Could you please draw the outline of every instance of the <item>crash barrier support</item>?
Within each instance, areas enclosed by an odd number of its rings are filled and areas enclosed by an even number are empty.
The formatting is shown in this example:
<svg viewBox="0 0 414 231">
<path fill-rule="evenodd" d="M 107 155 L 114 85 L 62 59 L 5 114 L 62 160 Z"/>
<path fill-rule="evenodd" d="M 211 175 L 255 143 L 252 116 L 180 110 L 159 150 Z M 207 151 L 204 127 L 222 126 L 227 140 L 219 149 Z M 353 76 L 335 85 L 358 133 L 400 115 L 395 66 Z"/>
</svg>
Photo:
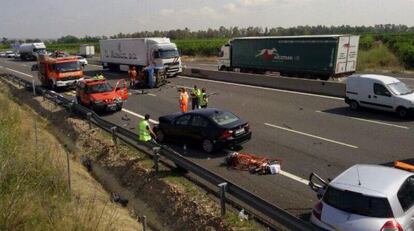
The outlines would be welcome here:
<svg viewBox="0 0 414 231">
<path fill-rule="evenodd" d="M 114 144 L 117 149 L 117 136 L 116 131 L 117 133 L 117 128 L 118 127 L 115 126 L 111 127 L 111 131 L 113 144 Z"/>
<path fill-rule="evenodd" d="M 221 212 L 221 216 L 225 216 L 226 210 L 226 198 L 225 194 L 227 186 L 227 183 L 225 182 L 218 184 L 218 186 L 220 189 L 220 202 Z"/>
<path fill-rule="evenodd" d="M 288 229 L 298 231 L 320 230 L 312 225 L 308 222 L 302 220 L 281 208 L 252 193 L 247 190 L 191 161 L 169 147 L 165 145 L 160 145 L 154 142 L 137 142 L 137 134 L 124 128 L 103 119 L 93 111 L 78 104 L 73 104 L 72 109 L 73 113 L 87 119 L 90 124 L 93 124 L 110 133 L 112 131 L 111 128 L 116 127 L 117 134 L 118 138 L 136 148 L 140 151 L 152 156 L 154 155 L 147 150 L 153 150 L 154 146 L 159 148 L 158 154 L 173 162 L 178 166 L 202 178 L 213 185 L 218 185 L 224 182 L 227 183 L 221 189 L 224 197 L 226 193 L 252 208 L 261 214 L 263 214 L 267 217 L 255 214 L 258 219 L 275 228 L 278 226 L 268 222 L 268 218 L 282 225 Z M 53 91 L 46 90 L 36 85 L 36 94 L 43 94 L 46 98 L 51 100 L 67 109 L 71 105 L 72 101 Z M 25 86 L 32 86 L 29 81 L 21 79 Z M 19 77 L 9 75 L 10 78 L 17 78 Z M 250 211 L 252 214 L 256 211 Z"/>
<path fill-rule="evenodd" d="M 344 98 L 346 91 L 346 83 L 319 80 L 298 78 L 290 77 L 270 76 L 262 74 L 253 74 L 236 72 L 220 71 L 207 70 L 190 68 L 183 69 L 182 75 L 187 76 L 204 79 L 228 82 L 269 88 L 279 89 L 302 92 Z"/>
<path fill-rule="evenodd" d="M 154 166 L 154 170 L 156 174 L 159 172 L 159 164 L 160 154 L 159 156 L 160 149 L 159 147 L 155 147 L 151 150 L 153 150 L 153 156 Z"/>
</svg>

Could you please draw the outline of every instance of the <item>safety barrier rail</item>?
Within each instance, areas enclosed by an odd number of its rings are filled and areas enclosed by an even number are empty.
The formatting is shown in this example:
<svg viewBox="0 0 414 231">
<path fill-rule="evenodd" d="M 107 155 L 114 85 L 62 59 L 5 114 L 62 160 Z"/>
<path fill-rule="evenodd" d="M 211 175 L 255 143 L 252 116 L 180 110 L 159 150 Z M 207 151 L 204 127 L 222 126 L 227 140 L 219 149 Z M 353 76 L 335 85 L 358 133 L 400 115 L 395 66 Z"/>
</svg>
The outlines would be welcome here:
<svg viewBox="0 0 414 231">
<path fill-rule="evenodd" d="M 137 141 L 137 134 L 102 118 L 97 114 L 91 110 L 68 99 L 56 92 L 45 89 L 39 86 L 35 86 L 33 82 L 25 80 L 13 75 L 6 75 L 9 79 L 35 93 L 43 96 L 64 107 L 70 112 L 80 116 L 86 119 L 98 127 L 112 133 L 118 138 L 129 144 L 138 144 L 133 146 L 153 157 L 153 153 L 147 151 L 158 146 L 160 154 L 171 161 L 176 165 L 202 178 L 208 182 L 219 187 L 227 193 L 256 210 L 258 212 L 249 211 L 262 221 L 271 226 L 266 218 L 262 218 L 257 212 L 264 215 L 276 222 L 291 230 L 297 231 L 320 230 L 307 222 L 302 220 L 286 211 L 230 181 L 214 173 L 191 161 L 167 146 L 153 143 L 143 142 Z M 144 147 L 149 149 L 145 150 L 139 147 Z"/>
</svg>

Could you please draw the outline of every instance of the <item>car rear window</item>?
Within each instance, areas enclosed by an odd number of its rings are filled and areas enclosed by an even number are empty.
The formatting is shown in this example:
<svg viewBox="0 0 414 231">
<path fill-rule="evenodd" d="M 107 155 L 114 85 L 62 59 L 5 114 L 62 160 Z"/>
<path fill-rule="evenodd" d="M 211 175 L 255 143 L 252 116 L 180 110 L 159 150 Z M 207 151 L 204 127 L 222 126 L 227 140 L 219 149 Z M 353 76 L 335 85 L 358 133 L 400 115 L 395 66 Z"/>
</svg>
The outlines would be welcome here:
<svg viewBox="0 0 414 231">
<path fill-rule="evenodd" d="M 226 125 L 234 122 L 239 120 L 239 118 L 233 114 L 229 112 L 225 112 L 221 111 L 220 112 L 216 112 L 210 116 L 210 117 L 213 121 L 219 125 Z"/>
<path fill-rule="evenodd" d="M 361 194 L 349 191 L 345 191 L 339 190 L 333 187 L 329 187 L 325 193 L 323 199 L 325 203 L 335 208 L 349 213 L 356 214 L 364 216 L 382 218 L 386 218 L 393 217 L 392 211 L 388 201 L 386 198 L 374 197 Z"/>
<path fill-rule="evenodd" d="M 410 177 L 409 177 L 401 187 L 398 192 L 397 195 L 398 198 L 404 211 L 406 211 L 410 209 L 414 204 L 414 177 L 412 176 Z"/>
</svg>

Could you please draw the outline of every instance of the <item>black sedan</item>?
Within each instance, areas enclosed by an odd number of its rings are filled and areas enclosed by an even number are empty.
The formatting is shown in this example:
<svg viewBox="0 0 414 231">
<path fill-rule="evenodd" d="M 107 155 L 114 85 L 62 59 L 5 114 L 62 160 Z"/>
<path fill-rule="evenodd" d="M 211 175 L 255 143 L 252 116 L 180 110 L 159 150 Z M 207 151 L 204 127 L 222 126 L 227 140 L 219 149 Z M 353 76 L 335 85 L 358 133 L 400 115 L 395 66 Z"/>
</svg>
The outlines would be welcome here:
<svg viewBox="0 0 414 231">
<path fill-rule="evenodd" d="M 176 113 L 159 117 L 159 124 L 155 129 L 158 141 L 163 142 L 168 139 L 172 139 L 187 143 L 194 142 L 201 143 L 202 148 L 205 152 L 209 153 L 222 148 L 234 146 L 246 142 L 251 139 L 252 134 L 248 123 L 230 112 L 219 109 L 211 108 L 195 110 L 185 113 Z"/>
</svg>

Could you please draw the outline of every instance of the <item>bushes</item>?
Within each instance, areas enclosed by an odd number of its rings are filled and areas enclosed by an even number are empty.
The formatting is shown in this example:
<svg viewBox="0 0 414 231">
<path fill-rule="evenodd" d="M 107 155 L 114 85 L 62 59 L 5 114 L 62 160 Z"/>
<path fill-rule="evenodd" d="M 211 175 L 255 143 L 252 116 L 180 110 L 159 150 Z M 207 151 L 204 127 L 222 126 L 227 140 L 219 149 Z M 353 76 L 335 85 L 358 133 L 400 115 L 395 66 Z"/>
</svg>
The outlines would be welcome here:
<svg viewBox="0 0 414 231">
<path fill-rule="evenodd" d="M 392 71 L 401 71 L 403 68 L 399 60 L 387 47 L 380 43 L 376 44 L 378 45 L 372 46 L 369 50 L 360 49 L 358 59 L 357 69 L 360 71 L 369 70 L 376 70 L 380 69 Z"/>
<path fill-rule="evenodd" d="M 215 39 L 185 39 L 175 40 L 173 41 L 177 46 L 180 51 L 181 55 L 196 56 L 217 56 L 217 55 L 220 50 L 221 46 L 225 44 L 229 39 L 223 38 L 217 38 Z"/>
<path fill-rule="evenodd" d="M 375 41 L 375 37 L 371 34 L 364 34 L 366 35 L 361 35 L 359 43 L 359 48 L 365 50 L 371 49 L 374 45 L 376 40 Z"/>
<path fill-rule="evenodd" d="M 406 68 L 414 68 L 414 34 L 410 33 L 405 33 L 407 34 L 381 34 L 376 36 L 378 40 L 380 40 L 384 42 L 395 54 L 404 64 Z"/>
</svg>

